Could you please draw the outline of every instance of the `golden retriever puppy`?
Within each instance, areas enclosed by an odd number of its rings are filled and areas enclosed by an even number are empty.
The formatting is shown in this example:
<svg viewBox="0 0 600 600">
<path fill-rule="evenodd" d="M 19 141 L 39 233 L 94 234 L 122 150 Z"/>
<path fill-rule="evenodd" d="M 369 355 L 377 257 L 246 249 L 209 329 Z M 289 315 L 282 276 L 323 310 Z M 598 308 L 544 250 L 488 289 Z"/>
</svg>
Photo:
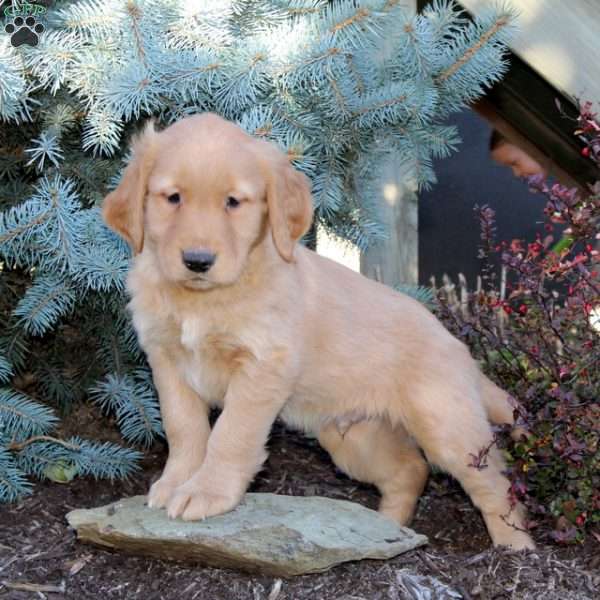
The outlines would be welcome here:
<svg viewBox="0 0 600 600">
<path fill-rule="evenodd" d="M 518 549 L 534 547 L 523 527 L 523 509 L 509 505 L 503 459 L 495 447 L 490 451 L 487 468 L 477 469 L 468 464 L 493 439 L 489 423 L 513 423 L 507 396 L 480 373 L 468 351 L 420 303 L 314 253 L 297 243 L 312 223 L 312 202 L 308 179 L 291 166 L 286 156 L 268 142 L 256 140 L 234 125 L 211 113 L 182 119 L 159 133 L 150 124 L 133 145 L 133 156 L 117 189 L 107 196 L 103 209 L 106 223 L 125 238 L 136 253 L 128 280 L 133 322 L 152 369 L 169 446 L 169 455 L 162 477 L 150 488 L 148 502 L 151 507 L 166 507 L 169 517 L 196 520 L 233 510 L 266 458 L 265 445 L 273 422 L 278 416 L 290 425 L 316 435 L 337 465 L 352 477 L 375 484 L 381 492 L 381 512 L 403 524 L 408 524 L 429 473 L 425 458 L 455 476 L 483 514 L 493 542 Z M 211 432 L 207 415 L 213 404 L 223 409 Z"/>
</svg>

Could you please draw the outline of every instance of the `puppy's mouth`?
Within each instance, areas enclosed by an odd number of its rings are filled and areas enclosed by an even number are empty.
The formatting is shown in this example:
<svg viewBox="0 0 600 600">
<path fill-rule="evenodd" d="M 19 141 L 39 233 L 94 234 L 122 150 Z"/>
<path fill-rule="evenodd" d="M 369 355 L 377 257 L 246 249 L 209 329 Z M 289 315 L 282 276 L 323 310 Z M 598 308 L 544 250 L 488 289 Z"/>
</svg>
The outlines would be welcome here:
<svg viewBox="0 0 600 600">
<path fill-rule="evenodd" d="M 185 279 L 182 283 L 183 286 L 189 289 L 202 290 L 211 288 L 216 286 L 218 284 L 216 282 L 212 281 L 205 277 L 200 275 L 196 275 L 192 277 Z"/>
</svg>

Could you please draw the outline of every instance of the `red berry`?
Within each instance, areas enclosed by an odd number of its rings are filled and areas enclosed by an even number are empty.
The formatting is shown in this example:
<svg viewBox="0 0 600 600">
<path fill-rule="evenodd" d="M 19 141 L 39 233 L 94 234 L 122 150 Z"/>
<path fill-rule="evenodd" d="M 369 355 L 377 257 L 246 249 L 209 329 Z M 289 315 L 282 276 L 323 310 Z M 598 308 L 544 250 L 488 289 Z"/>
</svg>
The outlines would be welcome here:
<svg viewBox="0 0 600 600">
<path fill-rule="evenodd" d="M 520 314 L 523 315 L 527 314 L 528 309 L 527 305 L 523 304 L 521 304 L 518 309 Z"/>
<path fill-rule="evenodd" d="M 581 150 L 581 154 L 585 157 L 589 157 L 590 153 L 590 151 L 589 147 L 585 147 Z"/>
</svg>

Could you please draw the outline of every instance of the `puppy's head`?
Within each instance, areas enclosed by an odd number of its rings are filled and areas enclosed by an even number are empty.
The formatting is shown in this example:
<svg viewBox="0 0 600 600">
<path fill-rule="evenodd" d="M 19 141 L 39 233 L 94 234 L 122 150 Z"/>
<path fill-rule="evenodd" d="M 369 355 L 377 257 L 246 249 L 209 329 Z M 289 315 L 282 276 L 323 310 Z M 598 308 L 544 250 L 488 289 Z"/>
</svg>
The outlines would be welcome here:
<svg viewBox="0 0 600 600">
<path fill-rule="evenodd" d="M 150 123 L 133 143 L 133 156 L 118 187 L 106 197 L 103 207 L 104 220 L 129 243 L 136 254 L 147 250 L 155 255 L 155 263 L 162 277 L 190 288 L 200 290 L 234 283 L 242 274 L 254 249 L 267 242 L 269 231 L 281 259 L 292 262 L 295 245 L 308 229 L 313 218 L 309 180 L 292 167 L 284 154 L 269 143 L 252 138 L 235 125 L 213 114 L 204 114 L 184 119 L 158 133 Z"/>
</svg>

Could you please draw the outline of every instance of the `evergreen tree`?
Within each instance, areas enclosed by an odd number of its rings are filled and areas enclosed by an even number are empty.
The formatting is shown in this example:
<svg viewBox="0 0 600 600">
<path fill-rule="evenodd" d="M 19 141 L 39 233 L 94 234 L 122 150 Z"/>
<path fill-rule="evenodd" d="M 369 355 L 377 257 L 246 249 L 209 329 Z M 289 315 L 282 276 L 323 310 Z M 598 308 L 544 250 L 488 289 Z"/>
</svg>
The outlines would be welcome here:
<svg viewBox="0 0 600 600">
<path fill-rule="evenodd" d="M 237 122 L 252 135 L 275 141 L 313 182 L 316 223 L 340 238 L 363 247 L 383 233 L 378 218 L 379 164 L 392 153 L 409 165 L 420 187 L 435 182 L 431 160 L 452 153 L 460 139 L 443 119 L 477 97 L 503 73 L 505 44 L 511 28 L 511 15 L 502 7 L 471 22 L 447 0 L 435 0 L 421 16 L 406 16 L 397 0 L 83 0 L 56 3 L 34 19 L 45 28 L 34 36 L 37 45 L 23 43 L 15 47 L 15 15 L 27 2 L 12 2 L 5 35 L 0 41 L 0 244 L 3 328 L 0 339 L 0 444 L 0 501 L 12 501 L 30 490 L 27 475 L 66 479 L 78 474 L 106 477 L 124 477 L 134 469 L 140 451 L 56 434 L 59 418 L 87 398 L 115 416 L 125 441 L 143 448 L 161 433 L 160 417 L 150 376 L 125 309 L 124 281 L 130 256 L 128 248 L 102 224 L 98 209 L 101 199 L 115 185 L 126 159 L 124 151 L 129 136 L 151 115 L 162 125 L 200 111 L 213 111 Z"/>
</svg>

